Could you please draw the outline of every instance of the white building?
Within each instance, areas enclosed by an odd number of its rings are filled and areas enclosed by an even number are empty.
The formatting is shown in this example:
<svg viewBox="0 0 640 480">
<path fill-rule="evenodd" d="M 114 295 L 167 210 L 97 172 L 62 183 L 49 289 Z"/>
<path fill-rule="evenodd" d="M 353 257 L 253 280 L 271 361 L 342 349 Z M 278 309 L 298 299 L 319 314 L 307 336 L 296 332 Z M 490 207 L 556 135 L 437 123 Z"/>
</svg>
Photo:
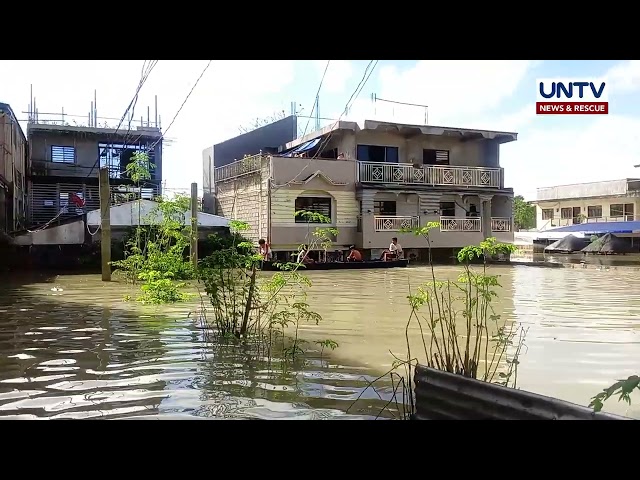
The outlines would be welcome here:
<svg viewBox="0 0 640 480">
<path fill-rule="evenodd" d="M 595 182 L 547 187 L 537 189 L 536 209 L 536 228 L 540 231 L 580 224 L 599 222 L 630 222 L 640 219 L 640 179 L 623 179 L 619 180 Z"/>
</svg>

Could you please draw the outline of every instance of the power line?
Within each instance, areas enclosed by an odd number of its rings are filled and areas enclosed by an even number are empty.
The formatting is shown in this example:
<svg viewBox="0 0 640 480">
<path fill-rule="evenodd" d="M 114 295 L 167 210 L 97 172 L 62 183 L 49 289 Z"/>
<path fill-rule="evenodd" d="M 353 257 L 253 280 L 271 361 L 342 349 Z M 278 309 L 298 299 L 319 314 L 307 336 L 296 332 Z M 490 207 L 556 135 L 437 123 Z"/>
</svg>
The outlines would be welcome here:
<svg viewBox="0 0 640 480">
<path fill-rule="evenodd" d="M 317 105 L 319 96 L 324 80 L 330 64 L 331 60 L 328 60 L 323 73 L 317 92 L 315 96 L 315 100 L 313 104 L 313 106 L 302 136 L 303 137 L 305 136 L 310 122 L 310 120 Z"/>
<path fill-rule="evenodd" d="M 377 60 L 371 60 L 366 68 L 362 78 L 356 88 L 347 102 L 343 111 L 332 127 L 332 131 L 330 131 L 325 140 L 321 143 L 312 159 L 317 157 L 317 156 L 327 144 L 334 132 L 333 129 L 337 126 L 341 119 L 348 111 L 359 95 L 375 69 L 379 61 Z"/>
<path fill-rule="evenodd" d="M 127 114 L 133 106 L 137 101 L 138 95 L 141 89 L 146 82 L 151 72 L 155 66 L 159 62 L 157 61 L 154 62 L 146 73 L 146 75 L 142 75 L 134 95 L 121 118 L 114 132 L 111 136 L 111 140 L 116 135 L 125 118 Z M 88 174 L 87 174 L 86 178 L 90 177 L 93 171 L 98 164 L 100 160 L 100 151 L 99 149 L 97 158 Z M 146 59 L 143 65 L 143 71 L 144 69 L 144 64 L 146 64 Z"/>
<path fill-rule="evenodd" d="M 164 131 L 159 139 L 151 145 L 147 151 L 148 152 L 152 150 L 164 137 L 164 136 L 169 130 L 182 110 L 184 106 L 200 81 L 208 69 L 212 62 L 210 59 L 208 63 L 202 71 L 200 75 L 191 89 L 185 98 L 180 107 L 174 116 L 166 130 Z"/>
<path fill-rule="evenodd" d="M 343 111 L 335 122 L 331 128 L 334 129 L 338 124 L 343 116 L 347 113 L 351 105 L 356 99 L 368 81 L 379 61 L 377 60 L 371 60 L 365 69 L 363 76 L 347 102 Z M 307 168 L 311 165 L 311 161 L 317 157 L 317 156 L 327 144 L 331 136 L 334 132 L 332 130 L 326 138 L 324 142 L 320 142 L 320 144 L 317 148 L 316 154 L 308 160 L 306 164 L 296 176 L 283 185 L 278 185 L 278 188 L 289 185 L 292 182 L 297 180 Z"/>
</svg>

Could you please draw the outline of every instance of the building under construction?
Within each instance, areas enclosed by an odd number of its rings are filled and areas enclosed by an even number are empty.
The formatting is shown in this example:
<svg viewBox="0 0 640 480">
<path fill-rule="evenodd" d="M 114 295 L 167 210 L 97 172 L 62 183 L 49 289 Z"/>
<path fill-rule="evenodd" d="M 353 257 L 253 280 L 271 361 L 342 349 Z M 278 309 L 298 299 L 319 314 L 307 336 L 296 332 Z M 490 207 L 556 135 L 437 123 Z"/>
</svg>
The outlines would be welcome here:
<svg viewBox="0 0 640 480">
<path fill-rule="evenodd" d="M 98 117 L 97 98 L 95 94 L 87 115 L 83 116 L 60 113 L 40 113 L 33 94 L 27 113 L 27 136 L 29 151 L 27 163 L 28 203 L 25 228 L 33 228 L 49 224 L 99 208 L 98 176 L 100 168 L 108 168 L 111 187 L 115 194 L 122 193 L 124 198 L 150 198 L 161 193 L 162 169 L 162 138 L 160 118 L 157 112 L 157 97 L 153 118 L 149 107 L 146 111 L 146 118 L 135 119 L 130 115 L 123 119 Z M 139 189 L 134 187 L 131 180 L 126 174 L 127 166 L 136 152 L 147 152 L 152 165 L 151 179 L 143 183 Z"/>
</svg>

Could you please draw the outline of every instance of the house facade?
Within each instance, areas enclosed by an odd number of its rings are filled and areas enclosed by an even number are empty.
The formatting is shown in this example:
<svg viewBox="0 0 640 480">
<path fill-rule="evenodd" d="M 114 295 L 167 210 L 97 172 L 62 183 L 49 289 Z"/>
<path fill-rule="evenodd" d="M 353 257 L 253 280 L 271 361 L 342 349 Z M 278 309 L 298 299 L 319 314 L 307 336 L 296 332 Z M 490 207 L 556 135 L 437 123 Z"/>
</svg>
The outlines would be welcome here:
<svg viewBox="0 0 640 480">
<path fill-rule="evenodd" d="M 24 222 L 25 210 L 27 203 L 26 174 L 27 154 L 28 150 L 26 138 L 12 109 L 8 104 L 0 103 L 0 232 L 10 232 L 18 229 Z"/>
<path fill-rule="evenodd" d="M 499 145 L 517 139 L 514 133 L 365 121 L 363 129 L 353 122 L 340 122 L 288 143 L 276 154 L 255 156 L 215 169 L 214 180 L 219 215 L 249 222 L 252 227 L 250 237 L 268 239 L 274 252 L 289 252 L 307 242 L 310 226 L 303 218 L 296 217 L 295 212 L 301 210 L 317 212 L 331 219 L 329 226 L 339 229 L 334 248 L 341 249 L 353 244 L 373 257 L 388 246 L 393 236 L 397 237 L 407 253 L 419 256 L 426 251 L 427 245 L 422 237 L 400 232 L 405 227 L 418 227 L 434 221 L 440 226 L 430 234 L 432 248 L 450 250 L 477 243 L 491 235 L 503 242 L 513 242 L 513 190 L 504 186 L 504 172 L 499 163 Z"/>
<path fill-rule="evenodd" d="M 618 222 L 632 222 L 640 219 L 640 179 L 623 179 L 617 180 L 537 188 L 536 209 L 536 228 L 540 231 L 561 227 L 589 223 Z"/>
<path fill-rule="evenodd" d="M 148 126 L 116 129 L 93 126 L 73 126 L 65 123 L 39 122 L 33 117 L 27 126 L 27 136 L 29 143 L 28 171 L 29 193 L 29 203 L 28 226 L 33 227 L 45 224 L 54 218 L 59 219 L 84 213 L 99 208 L 98 178 L 100 167 L 108 168 L 111 187 L 115 195 L 122 192 L 122 199 L 147 198 L 160 194 L 162 175 L 162 135 L 159 128 Z M 154 166 L 151 170 L 151 180 L 145 181 L 138 191 L 125 173 L 127 164 L 131 162 L 133 154 L 141 151 L 148 152 L 150 161 Z"/>
</svg>

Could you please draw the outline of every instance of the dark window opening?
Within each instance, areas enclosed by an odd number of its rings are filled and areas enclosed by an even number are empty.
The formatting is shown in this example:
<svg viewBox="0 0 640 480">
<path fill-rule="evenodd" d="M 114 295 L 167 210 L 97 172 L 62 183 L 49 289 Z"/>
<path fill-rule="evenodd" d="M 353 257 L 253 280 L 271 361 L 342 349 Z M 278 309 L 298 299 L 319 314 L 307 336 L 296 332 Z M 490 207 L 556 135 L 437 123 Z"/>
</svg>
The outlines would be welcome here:
<svg viewBox="0 0 640 480">
<path fill-rule="evenodd" d="M 297 197 L 295 201 L 295 211 L 298 212 L 303 211 L 321 214 L 331 220 L 331 204 L 332 202 L 330 198 L 314 197 Z M 320 219 L 314 218 L 299 214 L 295 214 L 295 223 L 322 223 Z"/>
<path fill-rule="evenodd" d="M 561 219 L 571 219 L 573 216 L 573 208 L 569 207 L 564 207 L 566 208 L 561 208 Z"/>
<path fill-rule="evenodd" d="M 133 155 L 137 152 L 142 152 L 147 150 L 146 145 L 135 145 L 113 144 L 100 143 L 98 146 L 100 153 L 100 167 L 108 169 L 110 178 L 120 179 L 121 178 L 128 178 L 126 171 L 127 166 L 132 162 Z M 149 153 L 149 163 L 153 163 L 153 151 Z M 155 179 L 154 169 L 150 168 L 151 179 Z"/>
<path fill-rule="evenodd" d="M 448 217 L 455 217 L 456 215 L 456 206 L 455 202 L 440 202 L 440 208 L 441 216 Z"/>
<path fill-rule="evenodd" d="M 75 163 L 75 147 L 69 146 L 51 146 L 51 156 L 52 162 L 57 163 L 66 163 L 71 164 Z"/>
<path fill-rule="evenodd" d="M 322 152 L 318 157 L 318 158 L 331 159 L 336 159 L 338 155 L 337 147 L 332 149 L 328 149 L 323 151 Z"/>
<path fill-rule="evenodd" d="M 374 201 L 374 214 L 380 216 L 396 216 L 397 212 L 397 206 L 396 201 Z"/>
<path fill-rule="evenodd" d="M 542 220 L 552 220 L 554 216 L 554 210 L 552 209 L 542 209 Z"/>
<path fill-rule="evenodd" d="M 587 217 L 590 218 L 601 218 L 602 216 L 602 205 L 598 205 L 594 206 L 588 206 L 587 209 Z"/>
<path fill-rule="evenodd" d="M 634 220 L 634 203 L 629 204 L 614 204 L 610 205 L 610 217 L 625 217 L 625 220 Z"/>
<path fill-rule="evenodd" d="M 445 150 L 423 149 L 423 164 L 428 165 L 449 165 L 449 151 Z"/>
<path fill-rule="evenodd" d="M 398 163 L 399 159 L 399 147 L 369 145 L 357 145 L 357 160 L 362 161 L 366 161 L 380 163 Z"/>
<path fill-rule="evenodd" d="M 572 218 L 573 218 L 573 222 L 574 224 L 578 224 L 582 223 L 582 220 L 581 207 L 573 207 L 572 211 L 573 215 Z"/>
</svg>

